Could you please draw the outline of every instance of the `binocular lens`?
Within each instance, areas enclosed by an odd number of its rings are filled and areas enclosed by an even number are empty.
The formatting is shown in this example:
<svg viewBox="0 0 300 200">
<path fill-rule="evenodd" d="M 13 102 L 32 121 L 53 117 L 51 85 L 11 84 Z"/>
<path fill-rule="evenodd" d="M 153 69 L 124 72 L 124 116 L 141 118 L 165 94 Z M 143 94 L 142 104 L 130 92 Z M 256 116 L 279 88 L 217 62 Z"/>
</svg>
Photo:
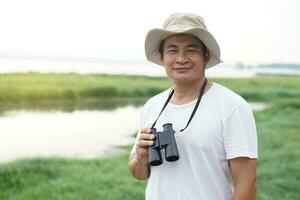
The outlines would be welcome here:
<svg viewBox="0 0 300 200">
<path fill-rule="evenodd" d="M 178 160 L 179 158 L 179 156 L 175 155 L 170 156 L 166 157 L 166 160 L 171 162 L 174 161 Z"/>
<path fill-rule="evenodd" d="M 157 166 L 162 164 L 162 160 L 153 160 L 155 161 L 150 161 L 150 165 L 153 166 Z"/>
<path fill-rule="evenodd" d="M 175 161 L 179 159 L 179 156 L 176 143 L 174 136 L 172 139 L 172 143 L 166 146 L 165 150 L 166 152 L 165 157 L 167 161 Z"/>
<path fill-rule="evenodd" d="M 162 162 L 162 158 L 161 155 L 160 150 L 156 149 L 150 149 L 149 154 L 149 164 L 152 166 L 157 166 L 161 164 L 162 164 L 163 160 Z"/>
</svg>

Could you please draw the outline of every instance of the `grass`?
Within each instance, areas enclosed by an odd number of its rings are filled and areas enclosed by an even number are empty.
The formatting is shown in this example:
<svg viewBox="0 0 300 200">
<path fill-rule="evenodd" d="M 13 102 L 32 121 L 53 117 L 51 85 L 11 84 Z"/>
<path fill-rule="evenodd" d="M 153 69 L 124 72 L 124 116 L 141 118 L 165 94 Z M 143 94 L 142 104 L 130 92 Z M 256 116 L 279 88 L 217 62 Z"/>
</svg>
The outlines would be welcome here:
<svg viewBox="0 0 300 200">
<path fill-rule="evenodd" d="M 258 189 L 257 200 L 293 200 L 300 199 L 300 161 L 299 157 L 300 153 L 299 147 L 300 143 L 300 92 L 298 88 L 300 84 L 299 78 L 273 77 L 265 77 L 252 79 L 215 79 L 213 80 L 228 87 L 241 94 L 249 101 L 269 102 L 272 106 L 265 110 L 255 113 L 258 132 L 259 146 L 258 176 L 257 185 Z M 46 200 L 50 199 L 67 200 L 91 200 L 95 199 L 114 200 L 124 199 L 137 200 L 144 199 L 145 182 L 138 181 L 132 178 L 127 168 L 127 161 L 129 149 L 125 147 L 125 153 L 108 157 L 91 160 L 60 159 L 56 158 L 44 159 L 23 160 L 0 165 L 0 199 L 11 200 L 30 200 L 41 199 Z M 127 89 L 130 84 L 135 88 L 144 87 L 151 88 L 147 91 L 161 90 L 170 84 L 164 79 L 159 79 L 140 77 L 106 76 L 95 75 L 83 76 L 69 73 L 64 79 L 62 75 L 27 74 L 32 82 L 32 76 L 44 77 L 46 86 L 51 78 L 65 82 L 71 81 L 74 77 L 79 80 L 74 82 L 68 87 L 91 88 L 100 83 L 99 87 L 105 87 L 104 85 L 117 88 L 118 94 L 127 95 L 136 90 Z M 23 79 L 19 73 L 12 76 L 18 76 Z M 115 80 L 119 84 L 112 84 Z M 31 87 L 26 86 L 29 92 Z M 28 95 L 24 92 L 24 97 Z M 6 87 L 0 84 L 2 88 Z"/>
<path fill-rule="evenodd" d="M 258 176 L 258 191 L 257 200 L 261 199 L 266 200 L 270 199 L 275 200 L 293 200 L 300 199 L 300 175 L 299 171 L 300 167 L 300 151 L 299 147 L 300 143 L 300 102 L 289 103 L 279 103 L 268 109 L 267 110 L 255 113 L 255 117 L 257 123 L 259 147 Z"/>
<path fill-rule="evenodd" d="M 0 102 L 14 102 L 38 100 L 78 100 L 91 98 L 95 98 L 99 99 L 115 97 L 145 97 L 154 95 L 170 85 L 169 81 L 164 78 L 153 78 L 133 76 L 113 75 L 82 75 L 73 73 L 69 74 L 52 74 L 30 73 L 17 73 L 13 74 L 0 74 Z"/>
<path fill-rule="evenodd" d="M 242 79 L 216 79 L 217 82 L 231 89 L 239 94 L 248 101 L 274 102 L 282 101 L 287 100 L 287 101 L 296 100 L 298 101 L 300 97 L 300 92 L 299 88 L 300 84 L 300 77 L 268 77 L 261 77 Z"/>
<path fill-rule="evenodd" d="M 129 171 L 127 169 L 127 155 L 123 154 L 117 156 L 95 160 L 83 160 L 61 159 L 54 158 L 50 159 L 39 159 L 18 161 L 10 164 L 2 165 L 0 169 L 0 199 L 11 200 L 30 200 L 41 199 L 45 200 L 62 199 L 90 200 L 95 199 L 114 200 L 118 199 L 122 200 L 143 199 L 144 185 L 130 177 Z"/>
<path fill-rule="evenodd" d="M 129 97 L 134 98 L 143 97 L 150 97 L 171 86 L 170 82 L 165 78 L 159 78 L 136 76 L 112 75 L 82 75 L 73 73 L 69 74 L 52 74 L 30 73 L 16 73 L 14 74 L 0 74 L 0 103 L 32 101 L 49 101 L 66 100 L 77 101 L 85 99 L 97 99 L 120 98 Z M 283 100 L 298 99 L 300 95 L 299 84 L 300 86 L 300 77 L 262 77 L 258 78 L 236 79 L 233 81 L 230 79 L 211 79 L 234 90 L 249 101 L 265 101 L 272 102 L 278 99 Z"/>
</svg>

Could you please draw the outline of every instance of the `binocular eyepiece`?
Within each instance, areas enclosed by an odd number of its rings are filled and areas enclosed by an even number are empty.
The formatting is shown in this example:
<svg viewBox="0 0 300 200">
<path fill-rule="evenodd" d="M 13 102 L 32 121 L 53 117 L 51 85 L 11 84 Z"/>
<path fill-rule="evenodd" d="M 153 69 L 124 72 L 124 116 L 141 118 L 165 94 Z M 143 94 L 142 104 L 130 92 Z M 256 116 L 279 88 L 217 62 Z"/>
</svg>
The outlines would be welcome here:
<svg viewBox="0 0 300 200">
<path fill-rule="evenodd" d="M 151 128 L 151 134 L 155 135 L 154 145 L 150 147 L 149 148 L 149 164 L 152 166 L 157 166 L 163 163 L 162 157 L 161 154 L 161 149 L 165 149 L 165 159 L 170 162 L 171 162 L 175 161 L 179 159 L 179 155 L 174 135 L 175 131 L 173 130 L 172 125 L 171 123 L 167 123 L 163 125 L 163 131 L 161 132 L 156 132 L 156 128 Z"/>
</svg>

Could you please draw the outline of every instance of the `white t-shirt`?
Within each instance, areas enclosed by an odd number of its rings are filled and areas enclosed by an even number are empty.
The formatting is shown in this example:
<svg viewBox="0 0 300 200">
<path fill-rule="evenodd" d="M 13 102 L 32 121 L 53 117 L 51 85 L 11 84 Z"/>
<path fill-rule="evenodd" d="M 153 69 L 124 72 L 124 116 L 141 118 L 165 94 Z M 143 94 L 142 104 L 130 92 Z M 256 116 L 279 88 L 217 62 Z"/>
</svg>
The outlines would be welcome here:
<svg viewBox="0 0 300 200">
<path fill-rule="evenodd" d="M 197 99 L 189 103 L 181 105 L 176 105 L 169 103 L 158 120 L 155 127 L 159 131 L 163 131 L 162 125 L 166 123 L 173 123 L 173 128 L 176 132 L 175 136 L 180 158 L 180 159 L 174 162 L 165 161 L 164 150 L 161 151 L 163 159 L 163 164 L 151 167 L 151 171 L 146 190 L 146 200 L 231 200 L 233 195 L 233 183 L 228 163 L 228 159 L 239 157 L 257 158 L 257 138 L 254 118 L 250 107 L 248 103 L 238 95 L 226 88 L 214 82 L 213 85 L 203 96 L 199 106 L 195 115 L 187 129 L 182 132 L 178 132 L 185 127 L 196 103 Z M 166 90 L 147 101 L 142 110 L 140 128 L 151 127 L 162 108 L 169 94 L 170 90 Z M 131 153 L 136 152 L 134 147 Z"/>
</svg>

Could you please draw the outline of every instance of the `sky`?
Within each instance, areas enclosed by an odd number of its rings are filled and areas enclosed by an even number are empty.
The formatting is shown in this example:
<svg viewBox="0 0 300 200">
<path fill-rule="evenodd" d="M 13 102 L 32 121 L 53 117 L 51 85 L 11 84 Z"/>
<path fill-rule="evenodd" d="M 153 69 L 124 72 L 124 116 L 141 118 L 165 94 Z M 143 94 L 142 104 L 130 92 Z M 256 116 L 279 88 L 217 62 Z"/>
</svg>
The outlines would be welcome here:
<svg viewBox="0 0 300 200">
<path fill-rule="evenodd" d="M 204 17 L 208 29 L 215 37 L 221 47 L 221 56 L 224 63 L 234 63 L 241 62 L 250 64 L 279 62 L 284 63 L 300 63 L 300 2 L 296 0 L 253 0 L 249 1 L 233 0 L 129 0 L 102 0 L 11 0 L 7 1 L 0 1 L 0 58 L 37 58 L 60 59 L 130 61 L 146 61 L 144 53 L 144 40 L 148 31 L 153 28 L 161 28 L 165 19 L 171 14 L 177 12 L 192 12 Z"/>
</svg>

